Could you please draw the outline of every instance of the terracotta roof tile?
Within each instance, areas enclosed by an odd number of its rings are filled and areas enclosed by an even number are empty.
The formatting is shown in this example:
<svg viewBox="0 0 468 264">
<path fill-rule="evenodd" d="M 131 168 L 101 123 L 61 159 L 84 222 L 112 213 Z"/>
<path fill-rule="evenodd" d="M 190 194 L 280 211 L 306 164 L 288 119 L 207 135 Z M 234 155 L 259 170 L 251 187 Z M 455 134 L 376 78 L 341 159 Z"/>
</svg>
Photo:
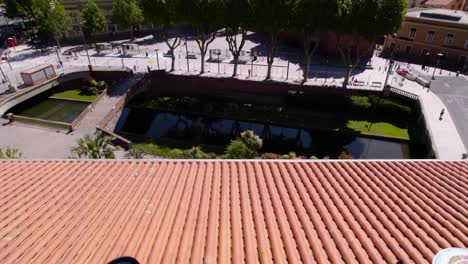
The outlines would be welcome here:
<svg viewBox="0 0 468 264">
<path fill-rule="evenodd" d="M 0 161 L 0 258 L 3 263 L 103 263 L 122 255 L 134 256 L 142 263 L 368 263 L 396 263 L 399 258 L 406 263 L 429 263 L 436 252 L 445 247 L 468 247 L 468 162 L 418 161 L 293 162 L 255 161 Z"/>
</svg>

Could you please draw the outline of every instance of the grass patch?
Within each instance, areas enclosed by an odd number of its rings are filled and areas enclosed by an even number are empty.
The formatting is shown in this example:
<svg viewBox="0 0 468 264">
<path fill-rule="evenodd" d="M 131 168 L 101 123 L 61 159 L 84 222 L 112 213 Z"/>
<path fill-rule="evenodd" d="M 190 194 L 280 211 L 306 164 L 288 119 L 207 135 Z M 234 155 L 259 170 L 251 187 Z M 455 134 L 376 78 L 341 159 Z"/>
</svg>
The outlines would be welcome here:
<svg viewBox="0 0 468 264">
<path fill-rule="evenodd" d="M 398 137 L 400 138 L 409 139 L 408 129 L 404 128 L 400 128 L 388 123 L 381 122 L 373 123 L 367 121 L 349 120 L 347 123 L 347 127 L 354 130 L 359 132 L 364 133 L 382 136 Z"/>
<path fill-rule="evenodd" d="M 68 90 L 61 92 L 56 93 L 52 96 L 49 98 L 64 99 L 78 100 L 91 102 L 94 101 L 97 97 L 97 95 L 83 95 L 81 91 L 78 89 L 71 89 L 73 90 Z"/>
</svg>

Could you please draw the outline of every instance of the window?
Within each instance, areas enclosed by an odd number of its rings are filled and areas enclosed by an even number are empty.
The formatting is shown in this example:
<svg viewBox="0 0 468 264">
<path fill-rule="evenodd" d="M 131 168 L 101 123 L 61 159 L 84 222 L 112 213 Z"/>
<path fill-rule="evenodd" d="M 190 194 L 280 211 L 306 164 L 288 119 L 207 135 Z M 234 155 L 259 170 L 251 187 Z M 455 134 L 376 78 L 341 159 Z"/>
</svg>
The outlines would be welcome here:
<svg viewBox="0 0 468 264">
<path fill-rule="evenodd" d="M 453 44 L 454 38 L 454 34 L 450 33 L 448 33 L 446 39 L 445 37 L 444 45 L 447 46 L 451 46 Z"/>
<path fill-rule="evenodd" d="M 435 32 L 433 31 L 428 31 L 427 33 L 426 40 L 427 42 L 431 42 L 433 41 Z"/>
<path fill-rule="evenodd" d="M 414 39 L 416 34 L 416 28 L 411 28 L 410 30 L 409 37 L 410 39 Z"/>
<path fill-rule="evenodd" d="M 406 46 L 405 50 L 405 54 L 406 56 L 410 56 L 411 54 L 411 52 L 412 46 Z"/>
</svg>

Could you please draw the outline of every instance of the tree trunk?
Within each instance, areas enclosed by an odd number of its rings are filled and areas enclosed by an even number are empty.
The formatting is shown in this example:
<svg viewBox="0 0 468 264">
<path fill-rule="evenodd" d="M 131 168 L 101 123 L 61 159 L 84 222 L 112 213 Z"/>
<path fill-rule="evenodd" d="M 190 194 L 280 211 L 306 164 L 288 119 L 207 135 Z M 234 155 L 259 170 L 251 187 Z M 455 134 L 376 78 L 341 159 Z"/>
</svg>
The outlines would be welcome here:
<svg viewBox="0 0 468 264">
<path fill-rule="evenodd" d="M 169 41 L 169 36 L 165 34 L 163 30 L 161 28 L 161 34 L 165 42 L 169 49 L 169 52 L 171 52 L 171 67 L 170 72 L 173 72 L 175 69 L 175 49 L 180 45 L 181 41 L 181 37 L 179 36 L 177 36 L 175 37 L 173 42 L 171 44 Z"/>
<path fill-rule="evenodd" d="M 274 60 L 274 59 L 277 47 L 278 37 L 276 32 L 270 32 L 270 37 L 269 46 L 267 52 L 267 75 L 265 80 L 270 80 L 271 78 L 272 64 L 273 66 Z"/>
<path fill-rule="evenodd" d="M 305 56 L 306 56 L 305 60 L 306 58 L 306 68 L 303 75 L 303 83 L 306 83 L 308 81 L 309 69 L 311 57 L 309 52 L 307 50 Z"/>
<path fill-rule="evenodd" d="M 237 76 L 238 64 L 240 53 L 244 47 L 246 34 L 247 34 L 247 30 L 243 28 L 238 27 L 234 27 L 232 28 L 226 28 L 226 41 L 228 42 L 229 48 L 230 51 L 234 58 L 234 67 L 232 77 L 233 77 Z M 241 34 L 240 44 L 238 46 L 237 39 L 237 34 Z"/>
<path fill-rule="evenodd" d="M 171 55 L 172 53 L 171 60 L 171 68 L 170 72 L 173 72 L 175 69 L 175 56 L 174 51 L 175 51 L 174 49 L 170 49 Z"/>
<path fill-rule="evenodd" d="M 235 55 L 234 56 L 234 67 L 232 77 L 236 77 L 237 75 L 238 66 L 239 54 Z"/>
<path fill-rule="evenodd" d="M 206 51 L 207 50 L 201 52 L 201 67 L 200 74 L 203 74 L 205 71 L 205 66 L 204 62 Z"/>
<path fill-rule="evenodd" d="M 201 57 L 201 61 L 200 74 L 203 74 L 205 71 L 205 67 L 204 62 L 206 53 L 210 44 L 215 40 L 216 34 L 217 31 L 213 31 L 209 29 L 203 28 L 205 29 L 198 29 L 198 39 L 196 39 L 196 42 L 200 50 Z"/>
<path fill-rule="evenodd" d="M 270 59 L 266 59 L 268 60 L 267 65 L 268 65 L 267 69 L 267 73 L 266 80 L 270 80 L 271 78 L 271 74 L 273 61 L 270 62 Z"/>
<path fill-rule="evenodd" d="M 352 66 L 348 66 L 347 74 L 346 75 L 345 79 L 343 83 L 343 88 L 346 88 L 348 86 L 350 77 L 352 72 L 353 68 Z"/>
</svg>

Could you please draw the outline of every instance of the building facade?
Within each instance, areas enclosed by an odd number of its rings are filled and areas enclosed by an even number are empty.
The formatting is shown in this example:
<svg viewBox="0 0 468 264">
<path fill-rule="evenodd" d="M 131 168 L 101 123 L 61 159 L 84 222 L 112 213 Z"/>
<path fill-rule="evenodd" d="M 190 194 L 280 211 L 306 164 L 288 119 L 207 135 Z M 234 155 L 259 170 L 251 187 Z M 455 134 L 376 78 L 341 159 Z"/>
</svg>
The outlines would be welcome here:
<svg viewBox="0 0 468 264">
<path fill-rule="evenodd" d="M 87 3 L 87 0 L 60 0 L 66 10 L 72 18 L 72 28 L 68 33 L 67 31 L 67 36 L 72 37 L 80 36 L 82 34 L 81 30 L 82 26 L 81 12 L 85 7 Z M 112 12 L 112 8 L 113 0 L 95 0 L 95 2 L 102 11 L 106 19 L 107 25 L 107 31 L 112 31 L 110 30 L 115 29 L 115 25 L 111 23 Z"/>
<path fill-rule="evenodd" d="M 395 56 L 402 57 L 414 62 L 421 62 L 431 64 L 437 63 L 439 57 L 443 65 L 450 66 L 454 66 L 458 69 L 463 70 L 468 70 L 468 12 L 443 9 L 409 9 L 401 29 L 394 36 L 386 36 L 384 47 L 386 51 L 391 51 Z"/>
</svg>

